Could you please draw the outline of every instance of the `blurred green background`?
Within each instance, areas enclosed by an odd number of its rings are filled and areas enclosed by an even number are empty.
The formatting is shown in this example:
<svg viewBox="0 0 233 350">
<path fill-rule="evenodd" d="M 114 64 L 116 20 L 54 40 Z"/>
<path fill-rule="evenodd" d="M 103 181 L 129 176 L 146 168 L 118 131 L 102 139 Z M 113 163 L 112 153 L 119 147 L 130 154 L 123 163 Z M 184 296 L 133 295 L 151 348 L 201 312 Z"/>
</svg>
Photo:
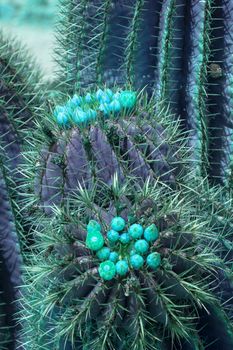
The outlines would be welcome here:
<svg viewBox="0 0 233 350">
<path fill-rule="evenodd" d="M 44 74 L 44 80 L 53 80 L 56 69 L 55 61 L 53 57 L 54 39 L 54 26 L 57 19 L 57 7 L 59 0 L 0 0 L 0 27 L 5 32 L 17 36 L 23 43 L 27 45 L 30 51 L 41 67 Z"/>
</svg>

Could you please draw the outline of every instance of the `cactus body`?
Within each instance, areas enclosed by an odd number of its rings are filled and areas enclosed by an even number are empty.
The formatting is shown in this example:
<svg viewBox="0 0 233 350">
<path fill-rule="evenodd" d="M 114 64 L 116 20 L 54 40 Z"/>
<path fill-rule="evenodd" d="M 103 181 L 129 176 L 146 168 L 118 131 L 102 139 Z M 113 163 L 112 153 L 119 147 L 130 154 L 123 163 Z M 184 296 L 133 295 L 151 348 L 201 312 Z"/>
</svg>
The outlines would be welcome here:
<svg viewBox="0 0 233 350">
<path fill-rule="evenodd" d="M 176 347 L 187 341 L 188 346 L 195 348 L 198 344 L 204 348 L 213 338 L 207 331 L 200 332 L 207 317 L 206 310 L 213 309 L 213 316 L 208 320 L 213 326 L 220 322 L 222 327 L 215 340 L 229 349 L 233 345 L 232 326 L 221 304 L 221 296 L 215 291 L 217 280 L 214 270 L 219 271 L 224 265 L 212 247 L 213 241 L 209 233 L 214 229 L 197 211 L 190 209 L 189 193 L 182 184 L 187 176 L 186 169 L 180 170 L 178 146 L 182 155 L 185 148 L 170 130 L 164 127 L 164 121 L 171 120 L 166 124 L 175 123 L 162 111 L 157 119 L 152 105 L 142 100 L 132 114 L 122 114 L 107 118 L 99 112 L 97 119 L 84 126 L 65 128 L 51 123 L 52 141 L 37 131 L 33 137 L 35 144 L 29 168 L 33 167 L 37 173 L 30 186 L 38 188 L 34 202 L 38 209 L 35 213 L 36 247 L 28 271 L 36 265 L 34 278 L 37 282 L 29 287 L 29 294 L 24 300 L 24 315 L 28 320 L 24 340 L 29 349 L 38 348 L 59 348 L 65 344 L 68 348 L 109 349 L 125 349 L 131 344 L 132 349 L 170 349 L 173 340 Z M 99 247 L 90 244 L 89 234 L 95 238 L 94 243 L 100 242 L 97 232 L 107 242 L 111 229 L 120 234 L 115 242 L 109 242 L 110 253 L 116 253 L 111 261 L 109 252 L 103 251 L 103 241 Z M 157 227 L 156 237 L 141 236 L 141 227 Z M 136 240 L 129 250 L 130 240 Z M 142 257 L 142 263 L 134 256 L 138 255 Z M 36 311 L 39 302 L 40 316 Z M 36 251 L 41 251 L 39 260 Z M 156 158 L 151 155 L 156 151 Z M 120 238 L 127 235 L 127 239 Z"/>
</svg>

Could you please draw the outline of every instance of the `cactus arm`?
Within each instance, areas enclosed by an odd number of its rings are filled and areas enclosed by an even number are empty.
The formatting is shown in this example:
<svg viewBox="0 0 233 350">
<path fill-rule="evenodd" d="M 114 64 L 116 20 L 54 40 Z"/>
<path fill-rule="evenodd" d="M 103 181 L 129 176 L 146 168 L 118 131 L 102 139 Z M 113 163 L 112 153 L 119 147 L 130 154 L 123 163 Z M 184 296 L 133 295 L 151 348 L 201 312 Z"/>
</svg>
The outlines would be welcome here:
<svg viewBox="0 0 233 350">
<path fill-rule="evenodd" d="M 163 2 L 160 17 L 160 23 L 159 27 L 160 27 L 158 43 L 158 63 L 156 69 L 157 73 L 155 78 L 156 84 L 155 88 L 158 99 L 163 99 L 166 95 L 168 80 L 169 71 L 170 67 L 168 67 L 169 63 L 171 42 L 172 39 L 173 21 L 175 13 L 175 0 L 167 0 Z"/>
<path fill-rule="evenodd" d="M 0 285 L 1 297 L 3 297 L 4 304 L 3 309 L 5 312 L 5 322 L 4 326 L 6 332 L 9 328 L 9 333 L 10 337 L 7 345 L 11 350 L 16 346 L 17 336 L 17 331 L 15 317 L 15 312 L 18 311 L 18 306 L 16 302 L 19 296 L 19 287 L 22 282 L 21 279 L 21 260 L 17 228 L 16 224 L 15 224 L 17 217 L 14 212 L 14 206 L 12 205 L 12 201 L 9 196 L 9 189 L 12 185 L 12 179 L 7 178 L 6 171 L 1 163 L 0 174 L 0 191 L 1 195 L 0 208 L 0 216 L 1 218 L 0 225 Z M 2 337 L 0 340 L 0 347 L 1 345 Z"/>
<path fill-rule="evenodd" d="M 0 31 L 0 74 L 1 78 L 0 91 L 0 204 L 0 256 L 1 266 L 0 289 L 2 293 L 1 300 L 3 296 L 3 310 L 5 310 L 5 331 L 9 333 L 10 337 L 5 343 L 0 345 L 4 346 L 8 349 L 15 349 L 18 343 L 18 326 L 16 326 L 15 312 L 19 310 L 16 300 L 19 296 L 19 285 L 22 283 L 21 278 L 21 269 L 22 261 L 20 253 L 20 248 L 25 248 L 27 239 L 26 234 L 28 227 L 28 218 L 23 218 L 21 210 L 21 193 L 22 177 L 19 169 L 19 165 L 22 161 L 21 152 L 26 137 L 26 133 L 31 129 L 33 116 L 35 107 L 39 105 L 38 75 L 36 71 L 34 62 L 27 57 L 26 50 L 14 39 L 10 40 Z"/>
<path fill-rule="evenodd" d="M 223 93 L 225 97 L 224 110 L 225 108 L 225 121 L 224 136 L 223 149 L 224 155 L 223 159 L 221 163 L 221 167 L 223 176 L 228 187 L 233 188 L 233 111 L 233 101 L 232 97 L 233 85 L 233 74 L 232 63 L 233 45 L 232 28 L 233 10 L 233 6 L 232 2 L 225 0 L 223 3 L 223 8 L 225 32 L 224 33 L 225 48 L 224 61 L 225 81 Z"/>
<path fill-rule="evenodd" d="M 210 11 L 211 1 L 208 0 L 199 2 L 195 0 L 190 3 L 190 17 L 191 21 L 190 26 L 190 54 L 188 64 L 188 74 L 186 86 L 186 96 L 187 118 L 188 128 L 192 130 L 192 134 L 191 139 L 194 152 L 194 158 L 197 163 L 196 165 L 198 173 L 205 175 L 206 171 L 205 168 L 208 163 L 208 124 L 206 114 L 206 89 L 205 85 L 207 77 L 207 66 L 209 51 L 210 19 Z"/>
<path fill-rule="evenodd" d="M 219 64 L 220 76 L 210 79 L 211 86 L 213 91 L 213 96 L 210 96 L 210 111 L 212 107 L 212 117 L 210 114 L 210 136 L 212 140 L 210 154 L 211 165 L 210 172 L 210 178 L 215 182 L 219 182 L 223 183 L 229 187 L 232 186 L 232 158 L 233 150 L 232 146 L 233 142 L 233 117 L 232 110 L 233 106 L 232 99 L 233 80 L 232 61 L 233 43 L 231 31 L 232 29 L 233 5 L 230 1 L 223 1 L 221 7 L 217 7 L 213 9 L 213 16 L 215 19 L 215 24 L 216 28 L 213 32 L 212 49 L 213 55 L 212 62 Z"/>
<path fill-rule="evenodd" d="M 134 64 L 134 69 L 132 69 L 132 75 L 134 76 L 133 83 L 137 90 L 146 86 L 149 93 L 152 93 L 153 86 L 155 79 L 155 67 L 157 63 L 158 55 L 157 56 L 158 49 L 159 27 L 160 14 L 162 5 L 162 2 L 158 1 L 148 0 L 144 2 L 143 7 L 140 14 L 139 23 L 137 43 L 137 50 L 135 51 Z"/>
<path fill-rule="evenodd" d="M 153 1 L 133 0 L 127 1 L 123 0 L 119 1 L 114 0 L 96 1 L 85 0 L 79 1 L 75 0 L 71 2 L 64 0 L 61 7 L 61 12 L 62 18 L 57 29 L 60 48 L 57 49 L 58 61 L 61 68 L 60 77 L 62 84 L 59 88 L 71 93 L 78 87 L 84 87 L 95 83 L 100 84 L 106 83 L 110 85 L 127 83 L 127 81 L 134 84 L 137 89 L 143 87 L 147 84 L 151 88 L 154 81 L 154 67 L 156 58 L 159 27 L 159 19 L 161 6 L 161 2 Z"/>
</svg>

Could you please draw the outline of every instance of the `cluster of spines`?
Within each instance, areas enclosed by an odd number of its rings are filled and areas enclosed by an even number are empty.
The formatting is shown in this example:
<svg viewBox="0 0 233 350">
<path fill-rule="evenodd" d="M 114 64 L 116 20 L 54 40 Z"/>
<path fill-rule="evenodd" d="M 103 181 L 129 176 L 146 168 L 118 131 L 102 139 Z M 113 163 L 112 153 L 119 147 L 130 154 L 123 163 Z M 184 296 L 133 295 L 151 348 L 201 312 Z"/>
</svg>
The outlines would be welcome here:
<svg viewBox="0 0 233 350">
<path fill-rule="evenodd" d="M 151 188 L 148 182 L 141 190 L 134 192 L 128 183 L 123 188 L 115 182 L 111 188 L 115 198 L 114 203 L 119 209 L 119 202 L 129 196 L 132 202 L 132 209 L 129 204 L 124 215 L 135 213 L 139 216 L 143 200 L 160 199 L 160 204 L 151 203 L 151 211 L 142 211 L 150 216 L 156 216 L 160 223 L 158 227 L 168 224 L 167 230 L 161 231 L 158 249 L 162 256 L 161 269 L 131 269 L 128 275 L 107 280 L 100 278 L 98 268 L 103 258 L 91 254 L 85 243 L 87 237 L 86 232 L 87 217 L 98 220 L 106 233 L 114 218 L 114 211 L 107 186 L 90 190 L 81 189 L 80 193 L 76 193 L 67 207 L 54 207 L 54 217 L 51 221 L 51 217 L 37 218 L 44 227 L 38 234 L 37 248 L 42 251 L 40 262 L 34 253 L 30 265 L 38 264 L 34 274 L 37 285 L 31 286 L 32 290 L 24 301 L 25 305 L 24 314 L 31 321 L 28 330 L 28 344 L 45 344 L 45 348 L 50 343 L 61 342 L 63 337 L 65 342 L 72 344 L 74 348 L 82 344 L 91 349 L 106 348 L 112 343 L 117 347 L 111 335 L 119 331 L 119 336 L 125 347 L 131 338 L 136 349 L 142 341 L 145 349 L 150 349 L 151 330 L 149 324 L 148 312 L 152 312 L 154 327 L 154 348 L 158 346 L 157 342 L 160 336 L 164 346 L 166 340 L 160 332 L 162 327 L 168 337 L 175 339 L 176 344 L 184 343 L 184 337 L 191 344 L 195 343 L 205 344 L 202 335 L 198 333 L 195 325 L 194 314 L 188 319 L 182 312 L 188 312 L 182 301 L 183 297 L 195 314 L 196 308 L 201 307 L 199 313 L 205 316 L 205 306 L 208 310 L 216 300 L 215 312 L 223 312 L 215 298 L 212 286 L 213 280 L 210 271 L 215 268 L 218 261 L 213 250 L 208 248 L 212 241 L 211 234 L 207 241 L 204 237 L 212 229 L 190 212 L 190 199 L 188 193 L 180 195 L 172 192 L 167 193 L 167 187 L 156 184 Z M 121 293 L 128 300 L 125 323 L 118 329 L 111 316 L 125 306 L 121 304 Z M 51 311 L 52 318 L 50 324 L 57 336 L 55 340 L 49 333 L 46 323 Z M 101 192 L 103 196 L 100 208 L 95 202 Z M 42 318 L 36 311 L 37 307 L 40 299 Z M 224 341 L 225 346 L 230 338 L 231 326 L 229 324 L 229 334 Z M 100 315 L 100 319 L 94 324 L 90 319 Z M 216 324 L 219 319 L 216 314 L 210 324 Z M 131 318 L 136 325 L 132 328 L 128 326 Z M 40 293 L 32 291 L 40 284 Z M 101 301 L 106 292 L 110 299 Z M 46 288 L 47 292 L 42 302 L 41 296 Z M 144 325 L 139 329 L 139 318 Z M 214 340 L 216 334 L 207 336 Z M 105 310 L 99 313 L 99 306 Z M 181 225 L 175 220 L 179 217 Z M 40 322 L 39 329 L 34 326 Z M 125 263 L 118 268 L 124 269 Z M 152 303 L 155 297 L 158 303 Z M 38 338 L 32 334 L 40 334 Z M 93 337 L 87 338 L 93 332 Z M 50 277 L 43 281 L 45 276 Z"/>
<path fill-rule="evenodd" d="M 96 252 L 96 255 L 102 262 L 99 267 L 99 275 L 105 280 L 112 280 L 116 275 L 121 276 L 126 276 L 128 273 L 130 268 L 137 270 L 141 269 L 146 261 L 148 267 L 155 270 L 159 267 L 161 260 L 160 253 L 150 251 L 150 245 L 158 239 L 159 235 L 157 227 L 153 224 L 143 229 L 143 226 L 135 223 L 129 226 L 128 231 L 126 228 L 126 221 L 121 217 L 114 217 L 111 222 L 111 230 L 108 231 L 106 235 L 106 243 L 103 235 L 101 232 L 101 225 L 95 221 L 90 221 L 87 226 L 87 233 L 86 244 L 89 249 Z M 103 246 L 105 242 L 107 246 Z M 145 253 L 148 256 L 145 258 Z"/>
</svg>

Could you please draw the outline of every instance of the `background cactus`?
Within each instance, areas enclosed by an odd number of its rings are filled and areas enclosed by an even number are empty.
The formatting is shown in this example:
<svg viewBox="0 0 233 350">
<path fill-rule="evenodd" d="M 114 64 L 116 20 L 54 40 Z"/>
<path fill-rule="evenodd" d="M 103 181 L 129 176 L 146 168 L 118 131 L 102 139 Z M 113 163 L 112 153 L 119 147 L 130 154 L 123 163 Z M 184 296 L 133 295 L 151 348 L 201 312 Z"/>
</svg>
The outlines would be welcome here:
<svg viewBox="0 0 233 350">
<path fill-rule="evenodd" d="M 62 68 L 61 79 L 64 90 L 72 93 L 77 86 L 85 86 L 97 83 L 118 84 L 124 84 L 129 81 L 135 89 L 147 87 L 148 92 L 156 91 L 157 98 L 166 99 L 175 115 L 183 120 L 183 127 L 187 130 L 191 130 L 191 144 L 194 149 L 193 155 L 196 162 L 197 171 L 203 175 L 207 173 L 211 181 L 224 183 L 230 187 L 232 174 L 232 122 L 231 107 L 232 93 L 231 70 L 232 50 L 231 27 L 233 10 L 231 1 L 227 0 L 216 1 L 212 0 L 198 1 L 170 0 L 161 2 L 152 0 L 106 1 L 71 0 L 73 1 L 63 1 L 61 21 L 59 25 L 60 37 L 60 44 L 58 60 Z"/>
<path fill-rule="evenodd" d="M 18 166 L 22 160 L 21 151 L 27 133 L 32 125 L 32 119 L 35 106 L 39 106 L 39 97 L 35 87 L 38 80 L 38 75 L 32 69 L 33 62 L 27 59 L 25 52 L 21 53 L 22 49 L 17 42 L 13 40 L 10 42 L 0 34 L 0 73 L 1 77 L 0 88 L 0 194 L 1 198 L 0 205 L 0 217 L 1 215 L 0 227 L 0 297 L 3 315 L 0 323 L 1 334 L 7 332 L 9 326 L 9 341 L 5 341 L 2 335 L 0 339 L 0 345 L 5 349 L 14 349 L 16 345 L 15 313 L 18 308 L 16 300 L 19 296 L 19 286 L 22 282 L 21 277 L 21 258 L 19 246 L 19 236 L 25 239 L 24 232 L 26 229 L 26 221 L 20 213 L 21 209 L 19 202 L 20 194 L 20 178 L 22 178 Z"/>
</svg>

